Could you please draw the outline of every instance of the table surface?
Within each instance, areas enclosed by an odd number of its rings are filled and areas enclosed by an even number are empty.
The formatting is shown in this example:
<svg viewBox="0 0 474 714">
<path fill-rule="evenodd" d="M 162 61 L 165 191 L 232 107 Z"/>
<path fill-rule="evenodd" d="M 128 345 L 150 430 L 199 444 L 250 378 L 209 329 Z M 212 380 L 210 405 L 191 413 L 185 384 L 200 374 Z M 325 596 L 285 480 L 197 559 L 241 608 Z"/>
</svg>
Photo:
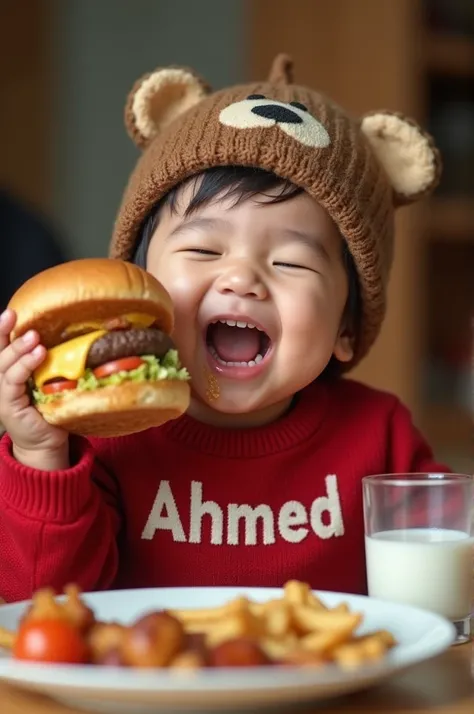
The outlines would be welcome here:
<svg viewBox="0 0 474 714">
<path fill-rule="evenodd" d="M 403 674 L 393 677 L 385 683 L 364 692 L 336 700 L 328 700 L 323 710 L 332 714 L 342 714 L 346 712 L 381 712 L 393 714 L 406 714 L 410 712 L 418 714 L 474 714 L 474 651 L 472 643 L 452 648 L 439 657 L 414 667 Z M 0 714 L 80 714 L 79 710 L 60 705 L 47 698 L 28 693 L 0 684 Z"/>
</svg>

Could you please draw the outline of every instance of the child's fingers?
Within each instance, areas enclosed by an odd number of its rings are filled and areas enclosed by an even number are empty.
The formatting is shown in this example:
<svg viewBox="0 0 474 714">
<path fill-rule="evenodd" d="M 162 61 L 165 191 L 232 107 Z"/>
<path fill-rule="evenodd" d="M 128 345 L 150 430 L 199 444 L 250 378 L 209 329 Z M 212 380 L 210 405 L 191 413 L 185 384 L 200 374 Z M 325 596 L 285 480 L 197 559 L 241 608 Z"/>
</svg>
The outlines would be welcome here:
<svg viewBox="0 0 474 714">
<path fill-rule="evenodd" d="M 25 394 L 25 384 L 39 364 L 43 361 L 45 353 L 45 348 L 38 344 L 32 351 L 19 358 L 3 375 L 1 385 L 1 399 L 4 404 L 13 403 Z"/>
<path fill-rule="evenodd" d="M 29 331 L 23 336 L 14 341 L 3 349 L 0 353 L 0 375 L 4 374 L 24 355 L 32 351 L 33 348 L 38 344 L 39 338 L 38 334 L 33 331 Z"/>
<path fill-rule="evenodd" d="M 10 333 L 13 328 L 16 321 L 16 316 L 14 312 L 10 309 L 6 309 L 0 316 L 0 352 L 8 345 L 10 340 L 9 337 Z"/>
</svg>

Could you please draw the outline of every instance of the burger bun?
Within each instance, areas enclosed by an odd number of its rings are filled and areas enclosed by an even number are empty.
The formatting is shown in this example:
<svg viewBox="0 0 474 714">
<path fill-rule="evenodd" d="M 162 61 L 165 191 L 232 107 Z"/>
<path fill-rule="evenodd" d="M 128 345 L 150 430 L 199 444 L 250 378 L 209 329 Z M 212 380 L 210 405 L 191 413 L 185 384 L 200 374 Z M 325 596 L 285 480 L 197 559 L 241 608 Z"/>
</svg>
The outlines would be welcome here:
<svg viewBox="0 0 474 714">
<path fill-rule="evenodd" d="M 84 436 L 105 437 L 113 437 L 122 436 L 158 426 L 183 414 L 189 406 L 190 396 L 190 388 L 188 382 L 175 380 L 164 380 L 153 382 L 126 382 L 89 391 L 65 393 L 65 397 L 45 404 L 38 404 L 37 409 L 49 424 L 60 427 L 72 433 Z"/>
</svg>

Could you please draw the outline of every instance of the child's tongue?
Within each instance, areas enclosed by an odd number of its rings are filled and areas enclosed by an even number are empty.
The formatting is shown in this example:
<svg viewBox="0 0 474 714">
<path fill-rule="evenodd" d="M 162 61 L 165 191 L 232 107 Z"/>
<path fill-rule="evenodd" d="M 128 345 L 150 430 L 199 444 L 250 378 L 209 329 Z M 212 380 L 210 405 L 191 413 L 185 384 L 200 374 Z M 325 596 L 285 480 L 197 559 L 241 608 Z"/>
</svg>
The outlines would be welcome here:
<svg viewBox="0 0 474 714">
<path fill-rule="evenodd" d="M 259 352 L 260 342 L 259 333 L 256 328 L 247 328 L 233 327 L 223 323 L 217 323 L 212 330 L 212 343 L 219 357 L 226 362 L 248 362 L 255 359 Z"/>
</svg>

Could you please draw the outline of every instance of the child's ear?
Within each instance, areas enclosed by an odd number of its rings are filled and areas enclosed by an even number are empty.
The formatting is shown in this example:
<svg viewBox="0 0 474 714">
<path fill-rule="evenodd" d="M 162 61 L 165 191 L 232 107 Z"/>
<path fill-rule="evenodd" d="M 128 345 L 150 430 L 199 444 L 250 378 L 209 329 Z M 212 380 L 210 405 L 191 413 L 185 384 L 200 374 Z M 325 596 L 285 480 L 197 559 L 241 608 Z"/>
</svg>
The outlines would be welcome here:
<svg viewBox="0 0 474 714">
<path fill-rule="evenodd" d="M 401 206 L 415 201 L 434 190 L 439 180 L 441 172 L 441 158 L 431 137 L 419 127 L 417 123 L 398 114 L 387 112 L 370 113 L 362 119 L 361 128 L 390 181 L 393 188 L 395 206 Z"/>
<path fill-rule="evenodd" d="M 353 359 L 354 353 L 354 337 L 351 331 L 343 327 L 338 335 L 333 352 L 333 356 L 339 361 L 344 363 L 349 362 Z"/>
<path fill-rule="evenodd" d="M 127 99 L 125 111 L 125 123 L 130 136 L 137 146 L 144 149 L 156 135 L 180 115 L 198 103 L 211 91 L 209 86 L 196 74 L 192 71 L 184 68 L 170 67 L 171 68 L 158 69 L 151 73 L 145 75 L 136 82 Z"/>
</svg>

